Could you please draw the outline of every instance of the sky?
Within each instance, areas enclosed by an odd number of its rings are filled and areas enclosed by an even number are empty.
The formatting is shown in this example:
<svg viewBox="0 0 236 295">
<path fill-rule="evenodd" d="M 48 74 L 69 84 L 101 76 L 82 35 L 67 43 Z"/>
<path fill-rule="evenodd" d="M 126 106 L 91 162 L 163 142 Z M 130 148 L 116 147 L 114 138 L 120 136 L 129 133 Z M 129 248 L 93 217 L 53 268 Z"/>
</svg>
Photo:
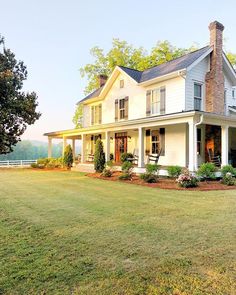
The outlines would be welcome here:
<svg viewBox="0 0 236 295">
<path fill-rule="evenodd" d="M 76 103 L 85 96 L 83 92 L 87 82 L 86 78 L 81 78 L 79 69 L 93 60 L 90 54 L 90 49 L 95 46 L 102 47 L 106 51 L 110 50 L 112 38 L 118 38 L 136 46 L 142 46 L 149 50 L 160 40 L 167 40 L 177 47 L 189 47 L 195 42 L 201 47 L 207 45 L 209 40 L 208 24 L 212 21 L 217 20 L 224 24 L 225 28 L 224 34 L 226 50 L 236 53 L 236 0 L 200 0 L 196 1 L 188 0 L 169 1 L 149 0 L 144 1 L 136 0 L 121 0 L 117 1 L 109 0 L 39 0 L 0 0 L 1 13 L 0 18 L 0 34 L 5 37 L 6 47 L 10 48 L 16 55 L 17 59 L 23 60 L 28 70 L 28 78 L 24 86 L 24 91 L 35 91 L 38 96 L 39 105 L 38 109 L 42 114 L 41 118 L 32 126 L 28 127 L 22 139 L 39 140 L 47 140 L 42 133 L 73 128 L 72 118 L 75 110 Z"/>
</svg>

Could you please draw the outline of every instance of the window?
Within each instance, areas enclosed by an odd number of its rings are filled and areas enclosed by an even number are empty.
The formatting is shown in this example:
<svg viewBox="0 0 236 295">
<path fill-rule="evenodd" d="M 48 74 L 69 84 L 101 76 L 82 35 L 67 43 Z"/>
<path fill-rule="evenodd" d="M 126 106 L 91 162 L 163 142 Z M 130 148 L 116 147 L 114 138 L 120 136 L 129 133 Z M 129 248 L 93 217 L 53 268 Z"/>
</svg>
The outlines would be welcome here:
<svg viewBox="0 0 236 295">
<path fill-rule="evenodd" d="M 158 154 L 160 150 L 160 138 L 159 131 L 157 130 L 153 130 L 151 133 L 151 146 L 152 154 Z"/>
<path fill-rule="evenodd" d="M 152 114 L 153 115 L 165 114 L 165 87 L 161 87 L 156 89 L 147 91 L 146 98 L 146 114 L 148 115 Z"/>
<path fill-rule="evenodd" d="M 235 96 L 235 89 L 233 87 L 232 92 L 232 97 L 234 100 Z"/>
<path fill-rule="evenodd" d="M 125 99 L 120 99 L 119 102 L 119 119 L 124 119 L 125 117 Z"/>
<path fill-rule="evenodd" d="M 124 88 L 124 80 L 122 80 L 124 79 L 120 80 L 120 88 Z"/>
<path fill-rule="evenodd" d="M 102 120 L 102 104 L 98 104 L 100 105 L 91 106 L 91 125 L 94 125 L 101 124 Z"/>
<path fill-rule="evenodd" d="M 202 109 L 201 104 L 202 106 L 202 85 L 197 83 L 194 83 L 194 110 L 200 111 Z"/>
<path fill-rule="evenodd" d="M 224 92 L 224 113 L 226 113 L 227 101 L 227 89 L 225 89 Z"/>
</svg>

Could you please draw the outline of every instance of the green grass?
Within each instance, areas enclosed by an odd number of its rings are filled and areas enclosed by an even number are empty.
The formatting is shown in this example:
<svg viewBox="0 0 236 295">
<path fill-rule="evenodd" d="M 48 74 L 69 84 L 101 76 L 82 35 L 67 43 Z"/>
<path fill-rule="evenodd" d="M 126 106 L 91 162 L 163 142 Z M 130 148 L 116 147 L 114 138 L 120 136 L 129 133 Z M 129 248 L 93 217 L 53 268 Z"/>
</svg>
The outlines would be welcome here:
<svg viewBox="0 0 236 295">
<path fill-rule="evenodd" d="M 203 192 L 162 190 L 115 182 L 92 179 L 75 172 L 55 172 L 23 170 L 0 170 L 0 294 L 103 294 L 110 295 L 127 294 L 166 295 L 171 294 L 180 295 L 235 294 L 236 262 L 236 191 L 221 191 Z"/>
</svg>

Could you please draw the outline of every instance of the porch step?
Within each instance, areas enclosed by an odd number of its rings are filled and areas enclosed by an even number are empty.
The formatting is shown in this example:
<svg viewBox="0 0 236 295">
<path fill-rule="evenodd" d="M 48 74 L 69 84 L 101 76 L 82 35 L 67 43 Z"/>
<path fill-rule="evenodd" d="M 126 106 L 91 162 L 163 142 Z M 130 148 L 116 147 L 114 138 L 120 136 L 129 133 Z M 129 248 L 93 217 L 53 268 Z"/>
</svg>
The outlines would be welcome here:
<svg viewBox="0 0 236 295">
<path fill-rule="evenodd" d="M 72 167 L 72 169 L 70 170 L 75 171 L 82 172 L 93 173 L 95 172 L 94 168 L 94 164 L 90 164 L 86 163 L 85 164 L 79 163 L 80 164 L 76 164 L 76 166 Z"/>
</svg>

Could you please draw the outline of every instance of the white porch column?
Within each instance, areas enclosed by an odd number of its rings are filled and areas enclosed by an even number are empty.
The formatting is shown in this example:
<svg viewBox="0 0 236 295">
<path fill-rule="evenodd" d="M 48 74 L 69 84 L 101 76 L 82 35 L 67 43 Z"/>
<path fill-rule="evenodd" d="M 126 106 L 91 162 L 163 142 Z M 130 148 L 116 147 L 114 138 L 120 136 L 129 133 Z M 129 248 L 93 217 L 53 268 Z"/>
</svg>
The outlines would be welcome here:
<svg viewBox="0 0 236 295">
<path fill-rule="evenodd" d="M 197 148 L 197 129 L 195 125 L 194 121 L 190 121 L 189 123 L 188 121 L 189 131 L 189 167 L 188 167 L 190 171 L 195 171 L 198 169 Z"/>
<path fill-rule="evenodd" d="M 105 133 L 105 155 L 106 161 L 109 161 L 110 159 L 110 133 L 111 132 L 107 131 Z"/>
<path fill-rule="evenodd" d="M 138 157 L 139 155 L 138 162 L 138 167 L 142 168 L 142 167 L 146 166 L 144 164 L 144 132 L 145 134 L 144 129 L 145 128 L 139 127 L 138 132 L 139 133 L 138 138 L 138 149 L 139 153 Z"/>
<path fill-rule="evenodd" d="M 62 156 L 64 156 L 64 152 L 67 145 L 67 139 L 64 135 L 63 137 L 63 143 Z"/>
<path fill-rule="evenodd" d="M 86 136 L 87 135 L 83 134 L 81 136 L 81 163 L 87 162 L 86 161 Z"/>
<path fill-rule="evenodd" d="M 72 147 L 73 159 L 73 163 L 75 160 L 75 155 L 76 157 L 75 150 L 75 139 L 72 139 Z"/>
<path fill-rule="evenodd" d="M 228 132 L 229 126 L 221 126 L 221 157 L 222 157 L 221 161 L 221 165 L 223 166 L 228 165 L 228 157 L 229 141 Z"/>
<path fill-rule="evenodd" d="M 48 137 L 48 158 L 51 158 L 52 156 L 52 138 L 50 137 Z"/>
</svg>

